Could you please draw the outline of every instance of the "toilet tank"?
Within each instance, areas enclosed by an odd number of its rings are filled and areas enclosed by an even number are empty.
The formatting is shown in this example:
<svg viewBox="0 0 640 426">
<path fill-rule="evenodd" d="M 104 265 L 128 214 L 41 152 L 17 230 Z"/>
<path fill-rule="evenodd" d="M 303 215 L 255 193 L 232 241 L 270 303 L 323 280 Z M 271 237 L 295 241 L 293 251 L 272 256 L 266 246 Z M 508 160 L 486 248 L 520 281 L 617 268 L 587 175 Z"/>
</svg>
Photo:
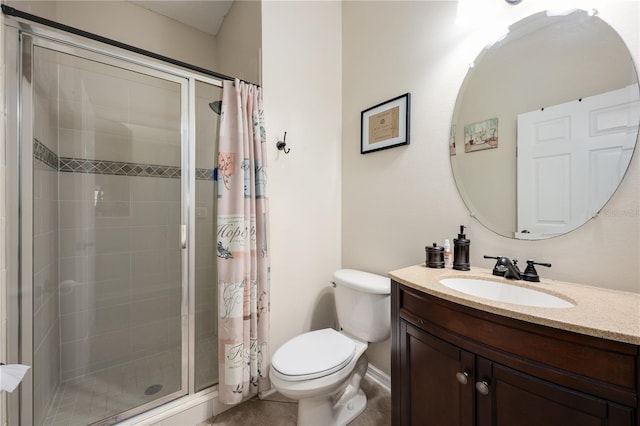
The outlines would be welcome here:
<svg viewBox="0 0 640 426">
<path fill-rule="evenodd" d="M 338 321 L 341 328 L 355 337 L 367 342 L 377 342 L 386 340 L 390 334 L 390 279 L 383 276 L 353 269 L 343 269 L 335 272 L 333 278 L 335 285 L 335 299 Z"/>
</svg>

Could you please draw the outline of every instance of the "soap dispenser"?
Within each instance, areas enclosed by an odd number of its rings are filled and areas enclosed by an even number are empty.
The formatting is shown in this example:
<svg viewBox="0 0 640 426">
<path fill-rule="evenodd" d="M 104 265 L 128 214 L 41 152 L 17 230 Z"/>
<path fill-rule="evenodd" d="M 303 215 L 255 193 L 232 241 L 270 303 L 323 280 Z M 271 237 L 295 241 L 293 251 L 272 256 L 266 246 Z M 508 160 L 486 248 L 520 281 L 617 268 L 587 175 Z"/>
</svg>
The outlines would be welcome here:
<svg viewBox="0 0 640 426">
<path fill-rule="evenodd" d="M 464 230 L 465 226 L 461 224 L 460 229 L 460 233 L 458 234 L 458 238 L 453 240 L 454 244 L 454 252 L 453 269 L 458 270 L 466 271 L 470 270 L 469 254 L 470 244 L 470 240 L 465 237 Z"/>
</svg>

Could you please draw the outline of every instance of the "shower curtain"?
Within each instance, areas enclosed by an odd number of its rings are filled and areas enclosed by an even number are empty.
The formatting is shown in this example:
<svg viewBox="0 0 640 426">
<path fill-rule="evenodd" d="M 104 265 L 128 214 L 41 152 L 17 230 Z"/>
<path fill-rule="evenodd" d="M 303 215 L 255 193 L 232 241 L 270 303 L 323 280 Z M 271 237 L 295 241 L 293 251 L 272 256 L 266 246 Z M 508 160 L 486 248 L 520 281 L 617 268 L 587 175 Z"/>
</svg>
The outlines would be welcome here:
<svg viewBox="0 0 640 426">
<path fill-rule="evenodd" d="M 268 200 L 266 196 L 266 142 L 262 102 L 262 88 L 236 80 L 224 82 L 219 136 L 217 220 L 218 311 L 219 377 L 219 398 L 222 403 L 233 404 L 240 402 L 243 398 L 270 389 L 268 374 L 269 363 L 269 284 L 270 276 Z"/>
</svg>

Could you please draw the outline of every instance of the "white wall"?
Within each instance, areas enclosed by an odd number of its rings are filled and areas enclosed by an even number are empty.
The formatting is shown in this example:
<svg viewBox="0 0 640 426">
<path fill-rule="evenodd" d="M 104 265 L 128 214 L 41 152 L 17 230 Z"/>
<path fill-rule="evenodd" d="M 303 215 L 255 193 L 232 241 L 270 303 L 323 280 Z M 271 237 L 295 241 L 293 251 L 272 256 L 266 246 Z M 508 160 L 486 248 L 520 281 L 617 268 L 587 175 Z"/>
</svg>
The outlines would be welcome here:
<svg viewBox="0 0 640 426">
<path fill-rule="evenodd" d="M 215 71 L 260 85 L 260 67 L 261 29 L 261 1 L 244 0 L 242 1 L 235 1 L 226 16 L 216 36 L 216 48 L 218 63 Z"/>
<path fill-rule="evenodd" d="M 382 273 L 425 261 L 425 245 L 455 238 L 460 223 L 468 226 L 467 237 L 471 239 L 471 265 L 491 269 L 492 261 L 483 259 L 482 255 L 504 255 L 519 259 L 531 258 L 552 263 L 552 269 L 540 268 L 541 276 L 608 288 L 640 292 L 639 207 L 640 183 L 638 152 L 633 158 L 625 180 L 599 217 L 568 235 L 542 241 L 521 241 L 508 239 L 492 233 L 470 217 L 457 192 L 450 169 L 448 148 L 449 128 L 457 94 L 467 70 L 488 39 L 454 25 L 457 3 L 446 1 L 400 2 L 343 2 L 343 90 L 342 201 L 343 205 L 342 266 Z M 406 92 L 412 93 L 411 145 L 364 155 L 359 154 L 360 132 L 360 111 Z M 612 25 L 627 43 L 637 67 L 640 49 L 638 1 L 602 1 L 596 2 L 601 17 Z M 370 349 L 369 359 L 380 368 L 389 368 L 389 342 Z M 511 8 L 512 14 L 528 12 L 526 2 Z"/>
<path fill-rule="evenodd" d="M 269 152 L 268 191 L 271 209 L 271 335 L 272 352 L 288 339 L 304 331 L 334 324 L 332 289 L 329 287 L 333 272 L 341 267 L 341 183 L 340 158 L 342 109 L 341 104 L 341 6 L 339 2 L 291 2 L 267 1 L 262 4 L 262 23 L 264 103 Z M 287 147 L 292 150 L 286 155 L 275 148 L 276 141 L 287 131 Z"/>
</svg>

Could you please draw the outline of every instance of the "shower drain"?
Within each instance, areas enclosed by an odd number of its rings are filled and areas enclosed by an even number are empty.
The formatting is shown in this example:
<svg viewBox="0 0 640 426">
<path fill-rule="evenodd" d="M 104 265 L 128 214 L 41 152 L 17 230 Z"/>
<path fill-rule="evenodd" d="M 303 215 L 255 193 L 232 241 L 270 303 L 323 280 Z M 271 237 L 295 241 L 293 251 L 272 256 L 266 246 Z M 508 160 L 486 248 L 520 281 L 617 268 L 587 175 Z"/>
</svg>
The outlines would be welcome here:
<svg viewBox="0 0 640 426">
<path fill-rule="evenodd" d="M 163 387 L 163 385 L 159 384 L 155 384 L 150 386 L 145 390 L 144 394 L 147 395 L 153 395 L 159 392 Z"/>
</svg>

